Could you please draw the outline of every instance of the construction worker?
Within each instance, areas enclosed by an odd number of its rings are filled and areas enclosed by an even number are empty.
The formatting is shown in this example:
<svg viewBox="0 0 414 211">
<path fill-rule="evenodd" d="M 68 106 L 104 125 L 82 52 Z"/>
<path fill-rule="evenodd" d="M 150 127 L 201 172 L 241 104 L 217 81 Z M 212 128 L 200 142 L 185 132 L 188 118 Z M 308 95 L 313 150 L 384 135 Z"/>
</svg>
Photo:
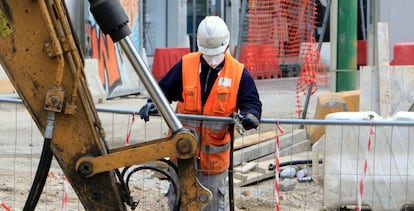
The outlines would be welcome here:
<svg viewBox="0 0 414 211">
<path fill-rule="evenodd" d="M 208 16 L 199 23 L 197 37 L 198 52 L 190 53 L 182 57 L 180 61 L 172 67 L 164 77 L 159 81 L 159 85 L 169 102 L 177 101 L 176 113 L 229 117 L 236 112 L 240 113 L 241 122 L 245 130 L 257 128 L 261 117 L 262 105 L 254 80 L 246 68 L 228 53 L 230 34 L 224 21 L 219 16 Z M 227 123 L 200 121 L 190 121 L 182 120 L 184 126 L 194 128 L 200 135 L 201 142 L 198 156 L 199 170 L 199 179 L 202 185 L 209 189 L 213 195 L 211 203 L 203 210 L 225 210 L 225 192 L 227 171 L 229 167 L 230 149 L 230 140 L 229 127 Z M 148 122 L 149 113 L 157 112 L 155 105 L 151 101 L 140 110 L 140 117 Z"/>
</svg>

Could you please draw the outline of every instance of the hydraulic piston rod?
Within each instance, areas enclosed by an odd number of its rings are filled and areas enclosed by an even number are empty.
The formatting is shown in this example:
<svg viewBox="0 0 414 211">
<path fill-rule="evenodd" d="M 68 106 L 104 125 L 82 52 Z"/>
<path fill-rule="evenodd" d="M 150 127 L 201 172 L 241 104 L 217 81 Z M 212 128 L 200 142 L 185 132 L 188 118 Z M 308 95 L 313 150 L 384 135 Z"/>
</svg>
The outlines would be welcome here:
<svg viewBox="0 0 414 211">
<path fill-rule="evenodd" d="M 117 1 L 107 0 L 89 0 L 91 6 L 90 9 L 96 20 L 104 33 L 110 35 L 113 41 L 119 43 L 126 54 L 134 69 L 143 83 L 150 96 L 168 125 L 170 130 L 174 133 L 180 130 L 183 126 L 173 111 L 159 86 L 151 74 L 130 38 L 131 31 L 128 25 L 129 19 L 122 7 Z"/>
<path fill-rule="evenodd" d="M 169 105 L 169 103 L 166 98 L 163 94 L 162 91 L 151 74 L 140 56 L 136 50 L 133 43 L 128 36 L 123 39 L 119 41 L 121 46 L 125 52 L 135 70 L 139 76 L 155 104 L 172 132 L 175 132 L 183 128 L 183 126 L 176 115 L 172 109 Z"/>
</svg>

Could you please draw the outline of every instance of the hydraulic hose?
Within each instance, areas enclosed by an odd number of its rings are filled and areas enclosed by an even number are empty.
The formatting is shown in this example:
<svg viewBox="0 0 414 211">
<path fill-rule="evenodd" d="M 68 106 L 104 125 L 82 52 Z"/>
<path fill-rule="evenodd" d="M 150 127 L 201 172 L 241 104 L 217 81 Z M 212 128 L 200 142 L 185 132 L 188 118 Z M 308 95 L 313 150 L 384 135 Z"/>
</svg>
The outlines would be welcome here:
<svg viewBox="0 0 414 211">
<path fill-rule="evenodd" d="M 34 180 L 23 210 L 26 211 L 31 211 L 35 210 L 36 206 L 44 187 L 48 174 L 53 156 L 53 153 L 50 147 L 51 147 L 52 137 L 55 118 L 55 112 L 48 112 L 48 120 L 47 125 L 45 129 L 44 142 L 42 152 L 37 170 Z"/>
<path fill-rule="evenodd" d="M 176 182 L 168 173 L 156 167 L 150 166 L 139 166 L 135 168 L 129 173 L 128 174 L 126 180 L 126 185 L 128 188 L 129 190 L 129 185 L 130 177 L 135 173 L 142 170 L 150 170 L 155 171 L 162 174 L 166 177 L 167 177 L 173 186 L 176 193 L 174 204 L 172 211 L 179 211 L 180 209 L 180 191 L 179 186 Z"/>
<path fill-rule="evenodd" d="M 27 199 L 23 210 L 26 211 L 31 211 L 35 210 L 36 206 L 44 187 L 48 174 L 53 156 L 53 154 L 50 148 L 51 143 L 51 139 L 45 138 L 41 156 L 40 159 L 37 171 L 29 194 Z"/>
<path fill-rule="evenodd" d="M 127 172 L 130 167 L 131 166 L 126 166 L 119 175 L 120 180 L 122 189 L 123 188 L 125 188 L 124 192 L 128 195 L 126 197 L 125 195 L 126 202 L 131 208 L 133 210 L 138 206 L 138 202 L 133 200 L 133 199 L 130 194 L 129 183 L 129 179 L 133 173 L 144 169 L 148 169 L 159 172 L 160 173 L 166 176 L 173 186 L 175 191 L 176 195 L 174 203 L 173 211 L 179 211 L 181 206 L 180 201 L 180 192 L 178 182 L 173 179 L 172 176 L 162 170 L 155 167 L 149 166 L 142 166 L 135 168 L 132 172 Z M 168 160 L 163 158 L 158 160 L 165 163 L 174 171 L 175 175 L 179 174 L 178 173 L 178 168 L 176 164 L 170 160 Z M 128 173 L 127 178 L 124 176 Z M 124 178 L 126 179 L 126 183 L 124 182 Z"/>
<path fill-rule="evenodd" d="M 313 161 L 310 159 L 306 160 L 295 160 L 283 162 L 279 164 L 279 167 L 281 167 L 293 165 L 310 164 L 312 164 Z M 271 162 L 268 166 L 268 170 L 270 171 L 275 169 L 276 168 L 276 164 L 272 163 Z M 319 160 L 318 163 L 321 164 L 324 162 L 321 160 Z"/>
</svg>

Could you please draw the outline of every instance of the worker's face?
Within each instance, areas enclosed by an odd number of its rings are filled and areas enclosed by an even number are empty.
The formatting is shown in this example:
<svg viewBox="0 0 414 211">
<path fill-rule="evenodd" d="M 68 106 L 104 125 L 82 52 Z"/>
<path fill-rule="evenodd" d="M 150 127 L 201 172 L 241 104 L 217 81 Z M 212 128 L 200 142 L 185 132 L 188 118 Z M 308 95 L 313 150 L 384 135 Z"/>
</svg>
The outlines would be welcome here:
<svg viewBox="0 0 414 211">
<path fill-rule="evenodd" d="M 203 57 L 204 59 L 211 68 L 216 68 L 224 59 L 224 53 L 220 53 L 222 54 L 214 55 L 204 55 L 203 53 Z"/>
</svg>

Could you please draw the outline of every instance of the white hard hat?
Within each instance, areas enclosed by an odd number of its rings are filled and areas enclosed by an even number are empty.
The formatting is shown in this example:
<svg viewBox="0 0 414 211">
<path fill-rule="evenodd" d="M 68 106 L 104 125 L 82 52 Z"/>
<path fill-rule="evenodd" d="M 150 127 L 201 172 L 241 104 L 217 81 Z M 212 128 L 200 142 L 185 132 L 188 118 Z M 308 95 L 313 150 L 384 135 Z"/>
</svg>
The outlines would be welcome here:
<svg viewBox="0 0 414 211">
<path fill-rule="evenodd" d="M 206 55 L 216 55 L 224 53 L 229 43 L 230 35 L 229 31 L 226 24 L 220 17 L 216 16 L 206 16 L 200 23 L 198 27 L 197 38 L 197 42 L 198 48 L 200 52 Z"/>
</svg>

